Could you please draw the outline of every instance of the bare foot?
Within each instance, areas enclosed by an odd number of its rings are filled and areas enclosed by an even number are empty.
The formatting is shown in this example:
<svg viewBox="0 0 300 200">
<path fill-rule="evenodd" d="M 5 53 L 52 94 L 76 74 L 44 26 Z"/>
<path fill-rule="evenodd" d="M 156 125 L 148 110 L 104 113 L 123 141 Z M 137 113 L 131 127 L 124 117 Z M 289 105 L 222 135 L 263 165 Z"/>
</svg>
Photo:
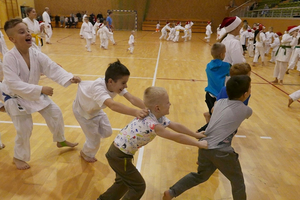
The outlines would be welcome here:
<svg viewBox="0 0 300 200">
<path fill-rule="evenodd" d="M 290 106 L 293 102 L 294 102 L 292 98 L 289 98 L 288 105 L 289 108 Z"/>
<path fill-rule="evenodd" d="M 262 62 L 262 66 L 265 66 L 265 64 L 266 63 Z"/>
<path fill-rule="evenodd" d="M 207 124 L 210 120 L 210 116 L 211 117 L 209 113 L 210 112 L 207 112 L 203 113 L 203 114 L 205 118 Z"/>
<path fill-rule="evenodd" d="M 92 163 L 97 161 L 98 160 L 94 157 L 90 157 L 86 155 L 81 151 L 80 150 L 80 154 L 83 159 L 88 162 Z"/>
<path fill-rule="evenodd" d="M 172 198 L 169 191 L 170 190 L 166 190 L 164 193 L 163 200 L 171 200 Z"/>
<path fill-rule="evenodd" d="M 280 80 L 279 83 L 281 85 L 283 85 L 283 80 Z"/>
<path fill-rule="evenodd" d="M 275 81 L 271 81 L 271 83 L 278 83 L 278 79 L 273 80 Z"/>
<path fill-rule="evenodd" d="M 53 44 L 50 42 L 46 42 L 46 44 Z"/>
<path fill-rule="evenodd" d="M 5 146 L 2 142 L 0 145 L 0 150 L 4 148 L 5 148 Z"/>
<path fill-rule="evenodd" d="M 289 70 L 288 70 L 284 73 L 289 74 Z"/>
<path fill-rule="evenodd" d="M 30 165 L 29 165 L 24 161 L 18 159 L 14 157 L 13 160 L 14 164 L 16 165 L 17 169 L 21 170 L 25 170 L 30 168 Z"/>
<path fill-rule="evenodd" d="M 72 148 L 78 145 L 78 143 L 73 143 L 66 141 L 62 141 L 64 142 L 57 142 L 57 146 L 58 148 L 67 147 L 72 147 Z"/>
</svg>

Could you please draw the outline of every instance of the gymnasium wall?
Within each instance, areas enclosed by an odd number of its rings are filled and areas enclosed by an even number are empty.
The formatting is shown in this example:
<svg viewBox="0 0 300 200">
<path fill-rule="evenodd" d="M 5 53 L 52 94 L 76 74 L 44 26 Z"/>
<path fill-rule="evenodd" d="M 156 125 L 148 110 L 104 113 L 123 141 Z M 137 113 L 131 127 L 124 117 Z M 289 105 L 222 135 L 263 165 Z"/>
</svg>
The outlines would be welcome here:
<svg viewBox="0 0 300 200">
<path fill-rule="evenodd" d="M 101 12 L 105 18 L 107 14 L 107 10 L 119 9 L 126 10 L 137 10 L 138 16 L 138 28 L 141 29 L 147 0 L 83 0 L 79 1 L 69 0 L 35 0 L 35 8 L 40 15 L 43 12 L 45 7 L 49 7 L 51 15 L 69 15 L 72 13 L 76 14 L 76 13 L 84 11 L 88 11 L 88 15 L 92 13 L 96 15 Z"/>
<path fill-rule="evenodd" d="M 168 18 L 171 19 L 195 19 L 212 20 L 212 31 L 215 32 L 217 27 L 228 14 L 228 11 L 224 8 L 229 4 L 229 0 L 171 0 L 149 0 L 149 7 L 146 14 L 146 18 L 155 19 L 159 18 L 164 19 Z M 235 5 L 240 5 L 246 1 L 244 0 L 235 0 Z"/>
<path fill-rule="evenodd" d="M 8 20 L 7 14 L 6 3 L 5 5 L 5 0 L 0 0 L 0 18 L 1 22 L 0 24 L 0 28 L 3 28 L 4 27 L 4 23 Z M 20 12 L 21 14 L 20 6 L 32 6 L 30 7 L 34 6 L 34 0 L 17 0 L 17 2 L 19 9 L 18 7 L 19 13 L 20 15 L 17 17 L 21 17 L 21 16 Z"/>
<path fill-rule="evenodd" d="M 83 0 L 79 1 L 69 0 L 35 0 L 35 7 L 38 13 L 41 14 L 46 6 L 49 7 L 52 15 L 68 15 L 86 10 L 87 12 L 96 14 L 100 12 L 105 16 L 108 9 L 114 9 L 137 10 L 138 14 L 138 29 L 141 29 L 144 18 L 181 19 L 197 19 L 212 20 L 213 24 L 212 25 L 214 31 L 221 22 L 224 17 L 228 14 L 225 8 L 229 4 L 229 0 Z M 235 5 L 240 5 L 246 1 L 244 0 L 235 0 Z"/>
<path fill-rule="evenodd" d="M 244 18 L 241 20 L 247 20 L 251 28 L 254 23 L 259 23 L 263 24 L 266 28 L 268 31 L 268 28 L 272 26 L 273 27 L 273 31 L 276 32 L 280 31 L 283 35 L 284 31 L 286 31 L 288 26 L 297 25 L 298 27 L 300 19 L 294 18 L 285 19 L 279 18 L 271 18 L 273 19 L 267 18 Z"/>
</svg>

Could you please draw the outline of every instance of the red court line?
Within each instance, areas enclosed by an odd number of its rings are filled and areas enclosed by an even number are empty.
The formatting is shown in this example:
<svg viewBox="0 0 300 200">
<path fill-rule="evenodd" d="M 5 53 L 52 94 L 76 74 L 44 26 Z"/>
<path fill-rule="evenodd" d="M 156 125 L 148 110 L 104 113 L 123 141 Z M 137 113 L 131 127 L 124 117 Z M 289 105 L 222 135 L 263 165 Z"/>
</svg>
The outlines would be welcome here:
<svg viewBox="0 0 300 200">
<path fill-rule="evenodd" d="M 287 95 L 289 95 L 289 93 L 288 93 L 274 84 L 264 78 L 255 72 L 253 71 L 251 71 L 251 72 L 263 80 L 266 81 L 266 82 L 274 87 Z M 300 103 L 300 102 L 298 99 L 297 101 Z"/>
<path fill-rule="evenodd" d="M 193 79 L 183 79 L 169 78 L 158 78 L 156 79 L 163 80 L 170 80 L 181 81 L 185 81 L 200 82 L 207 82 L 207 80 Z M 252 84 L 269 84 L 267 83 L 257 83 L 259 82 L 255 83 L 252 82 Z"/>
</svg>

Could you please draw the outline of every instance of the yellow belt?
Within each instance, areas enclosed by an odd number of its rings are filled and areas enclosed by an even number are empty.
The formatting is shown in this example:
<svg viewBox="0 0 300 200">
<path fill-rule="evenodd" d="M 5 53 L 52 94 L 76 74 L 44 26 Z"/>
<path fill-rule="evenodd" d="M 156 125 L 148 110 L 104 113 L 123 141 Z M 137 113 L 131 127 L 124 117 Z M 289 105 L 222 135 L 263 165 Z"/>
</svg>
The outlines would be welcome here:
<svg viewBox="0 0 300 200">
<path fill-rule="evenodd" d="M 31 32 L 31 36 L 35 38 L 36 44 L 36 45 L 40 45 L 39 44 L 40 35 L 32 33 Z"/>
</svg>

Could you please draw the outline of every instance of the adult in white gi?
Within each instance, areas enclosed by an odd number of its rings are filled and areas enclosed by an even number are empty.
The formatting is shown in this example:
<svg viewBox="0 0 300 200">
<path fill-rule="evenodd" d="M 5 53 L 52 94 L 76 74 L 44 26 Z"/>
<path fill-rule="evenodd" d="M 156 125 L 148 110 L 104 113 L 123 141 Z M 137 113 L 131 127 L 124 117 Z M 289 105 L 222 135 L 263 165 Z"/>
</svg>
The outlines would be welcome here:
<svg viewBox="0 0 300 200">
<path fill-rule="evenodd" d="M 48 7 L 45 7 L 45 10 L 42 15 L 43 20 L 45 24 L 45 30 L 47 34 L 46 37 L 46 42 L 47 44 L 51 44 L 50 40 L 52 36 L 52 29 L 51 20 L 49 15 L 49 11 L 50 11 Z"/>
<path fill-rule="evenodd" d="M 280 45 L 278 50 L 275 55 L 276 57 L 276 62 L 273 75 L 275 78 L 275 80 L 271 82 L 273 83 L 278 83 L 283 84 L 283 81 L 284 75 L 286 72 L 288 65 L 292 52 L 292 48 L 297 45 L 297 33 L 299 29 L 299 27 L 295 26 L 289 26 L 287 30 L 287 34 L 284 34 L 281 41 L 281 45 Z"/>
<path fill-rule="evenodd" d="M 100 39 L 100 48 L 102 48 L 106 50 L 108 49 L 109 35 L 114 34 L 108 30 L 107 25 L 106 27 L 104 23 L 100 23 L 100 27 L 98 31 L 97 30 L 97 35 L 99 35 Z"/>
<path fill-rule="evenodd" d="M 14 154 L 14 162 L 18 169 L 27 169 L 31 167 L 26 162 L 30 160 L 30 137 L 32 133 L 33 123 L 31 114 L 38 111 L 44 118 L 49 128 L 53 135 L 53 141 L 56 142 L 58 147 L 66 146 L 73 147 L 79 143 L 71 143 L 67 141 L 64 136 L 64 124 L 62 114 L 60 109 L 48 96 L 53 96 L 53 88 L 46 86 L 42 86 L 38 85 L 41 73 L 61 85 L 66 87 L 72 83 L 76 83 L 80 82 L 80 78 L 74 76 L 66 71 L 54 62 L 47 56 L 41 52 L 31 47 L 32 43 L 32 37 L 25 23 L 22 22 L 22 19 L 11 19 L 5 23 L 5 30 L 9 38 L 15 45 L 10 51 L 6 53 L 4 57 L 3 68 L 4 78 L 1 89 L 3 93 L 5 109 L 11 118 L 16 130 L 17 134 L 15 141 Z"/>
<path fill-rule="evenodd" d="M 161 33 L 161 35 L 159 39 L 166 39 L 167 37 L 168 32 L 166 32 L 171 30 L 170 25 L 170 23 L 168 22 L 166 22 L 166 25 L 162 28 Z"/>
<path fill-rule="evenodd" d="M 280 45 L 280 36 L 282 36 L 282 33 L 280 32 L 278 32 L 273 35 L 274 39 L 273 38 L 273 43 L 270 44 L 270 48 L 272 48 L 271 57 L 270 61 L 271 63 L 275 63 L 276 59 L 276 56 L 275 55 Z"/>
<path fill-rule="evenodd" d="M 205 42 L 210 42 L 210 38 L 212 33 L 211 26 L 211 22 L 209 21 L 206 27 L 206 37 L 204 39 L 207 41 Z"/>
<path fill-rule="evenodd" d="M 221 42 L 226 46 L 226 52 L 224 60 L 224 62 L 227 62 L 232 65 L 239 63 L 243 63 L 246 62 L 246 61 L 243 55 L 243 51 L 242 46 L 239 40 L 235 37 L 239 35 L 239 32 L 242 24 L 242 20 L 238 17 L 237 16 L 235 17 L 225 17 L 223 21 L 220 28 L 222 29 L 224 27 L 226 31 L 227 34 Z"/>
<path fill-rule="evenodd" d="M 32 37 L 32 42 L 33 40 L 32 47 L 39 49 L 37 50 L 41 50 L 41 30 L 40 30 L 41 28 L 39 23 L 36 19 L 36 14 L 37 16 L 35 9 L 31 7 L 30 7 L 26 9 L 26 11 L 27 17 L 23 19 L 23 22 L 27 24 L 29 30 Z"/>
<path fill-rule="evenodd" d="M 175 36 L 173 40 L 173 42 L 178 42 L 180 33 L 180 30 L 184 31 L 185 29 L 182 27 L 180 22 L 179 21 L 175 27 Z"/>
<path fill-rule="evenodd" d="M 84 21 L 81 28 L 83 37 L 86 39 L 86 44 L 85 48 L 86 47 L 88 52 L 91 52 L 91 45 L 93 36 L 93 32 L 94 30 L 93 26 L 91 22 L 89 22 L 88 17 L 85 17 Z"/>
</svg>

